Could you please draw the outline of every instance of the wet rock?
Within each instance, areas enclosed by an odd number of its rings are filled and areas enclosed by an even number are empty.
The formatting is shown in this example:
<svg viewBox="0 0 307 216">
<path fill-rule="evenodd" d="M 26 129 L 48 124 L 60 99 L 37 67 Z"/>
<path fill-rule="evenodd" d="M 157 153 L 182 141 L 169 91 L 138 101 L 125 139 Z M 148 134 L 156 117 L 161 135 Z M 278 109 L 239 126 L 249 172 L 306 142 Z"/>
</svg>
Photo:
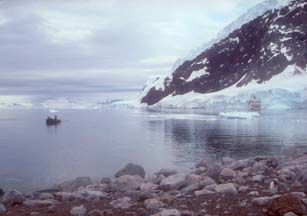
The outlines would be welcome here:
<svg viewBox="0 0 307 216">
<path fill-rule="evenodd" d="M 9 190 L 3 195 L 2 200 L 2 202 L 6 205 L 8 206 L 22 204 L 25 199 L 23 195 L 19 191 L 15 190 Z"/>
<path fill-rule="evenodd" d="M 243 169 L 249 166 L 249 161 L 247 160 L 237 160 L 239 161 L 235 161 L 228 166 L 228 168 L 235 170 L 238 170 Z"/>
<path fill-rule="evenodd" d="M 131 190 L 136 190 L 140 188 L 140 187 L 144 182 L 143 178 L 137 175 L 132 176 L 128 175 L 125 175 L 118 178 L 113 182 L 112 187 L 114 189 L 117 191 L 125 192 Z"/>
<path fill-rule="evenodd" d="M 145 178 L 145 171 L 143 167 L 139 165 L 132 163 L 128 163 L 125 167 L 118 171 L 114 176 L 117 178 L 123 176 L 128 175 L 132 176 L 137 175 L 143 178 Z"/>
<path fill-rule="evenodd" d="M 85 189 L 78 191 L 75 193 L 78 194 L 84 197 L 89 200 L 96 200 L 96 201 L 101 199 L 108 196 L 107 195 L 106 193 L 101 191 L 97 191 Z"/>
<path fill-rule="evenodd" d="M 0 216 L 1 216 L 5 214 L 7 210 L 5 206 L 1 203 L 0 204 Z"/>
<path fill-rule="evenodd" d="M 127 209 L 131 207 L 132 206 L 134 205 L 131 202 L 131 198 L 129 197 L 124 197 L 122 198 L 121 198 L 114 200 L 110 203 L 113 207 L 113 208 L 120 209 Z"/>
<path fill-rule="evenodd" d="M 87 212 L 85 207 L 82 205 L 78 207 L 73 207 L 70 212 L 71 216 L 86 216 L 86 212 Z"/>
<path fill-rule="evenodd" d="M 215 192 L 205 189 L 203 189 L 201 190 L 195 191 L 194 194 L 198 197 L 199 196 L 211 194 L 214 194 Z"/>
<path fill-rule="evenodd" d="M 153 210 L 157 210 L 161 208 L 165 207 L 165 204 L 158 199 L 148 199 L 144 201 L 144 205 L 146 209 Z"/>
<path fill-rule="evenodd" d="M 252 181 L 255 182 L 259 182 L 259 183 L 263 182 L 263 181 L 265 177 L 262 175 L 256 175 L 252 177 Z"/>
<path fill-rule="evenodd" d="M 168 177 L 164 179 L 160 182 L 160 187 L 161 189 L 166 191 L 171 190 L 180 190 L 182 188 L 186 185 L 185 179 L 185 175 L 181 174 L 176 174 L 178 175 L 173 175 Z"/>
<path fill-rule="evenodd" d="M 276 195 L 272 197 L 262 197 L 256 198 L 252 200 L 252 204 L 256 206 L 266 206 L 269 202 L 275 198 L 280 197 Z"/>
<path fill-rule="evenodd" d="M 204 189 L 211 190 L 209 191 L 214 191 L 215 190 L 216 184 L 210 184 L 212 185 L 208 185 L 203 188 Z"/>
<path fill-rule="evenodd" d="M 23 205 L 28 207 L 29 208 L 45 207 L 53 206 L 55 202 L 51 200 L 25 200 L 23 203 Z"/>
<path fill-rule="evenodd" d="M 153 215 L 151 216 L 181 216 L 181 213 L 176 209 L 167 209 L 163 210 L 160 212 Z"/>
<path fill-rule="evenodd" d="M 76 190 L 81 187 L 85 187 L 89 185 L 93 184 L 93 180 L 89 177 L 79 177 L 72 181 L 68 181 L 61 184 L 59 186 L 62 190 L 63 191 L 68 192 L 72 192 Z"/>
<path fill-rule="evenodd" d="M 93 209 L 95 210 L 91 210 L 87 215 L 88 216 L 102 216 L 105 214 L 103 212 L 97 209 Z"/>
<path fill-rule="evenodd" d="M 223 168 L 220 174 L 221 177 L 224 178 L 235 178 L 236 176 L 236 175 L 235 171 L 229 168 Z"/>
<path fill-rule="evenodd" d="M 48 193 L 42 193 L 39 195 L 39 199 L 42 200 L 53 199 L 54 197 L 52 194 Z"/>
<path fill-rule="evenodd" d="M 303 203 L 299 197 L 295 195 L 291 194 L 289 194 L 273 199 L 268 206 L 268 215 L 271 216 L 276 216 L 283 215 L 289 212 L 300 215 L 306 215 L 306 209 Z"/>
<path fill-rule="evenodd" d="M 177 174 L 177 171 L 174 169 L 168 169 L 164 168 L 162 169 L 158 172 L 159 176 L 161 174 L 165 176 L 165 177 L 169 177 L 169 176 Z"/>
<path fill-rule="evenodd" d="M 217 193 L 230 194 L 236 194 L 238 193 L 236 188 L 234 184 L 232 183 L 226 183 L 228 184 L 224 184 L 216 185 L 215 190 Z"/>
</svg>

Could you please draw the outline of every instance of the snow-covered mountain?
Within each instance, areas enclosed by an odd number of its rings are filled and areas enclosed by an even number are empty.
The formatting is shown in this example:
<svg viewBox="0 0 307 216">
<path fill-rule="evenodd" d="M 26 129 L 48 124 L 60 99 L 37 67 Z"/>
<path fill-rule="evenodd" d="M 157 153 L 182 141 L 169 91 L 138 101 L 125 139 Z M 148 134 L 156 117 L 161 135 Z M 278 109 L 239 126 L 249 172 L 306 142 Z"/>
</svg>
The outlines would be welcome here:
<svg viewBox="0 0 307 216">
<path fill-rule="evenodd" d="M 216 38 L 185 58 L 176 62 L 173 72 L 165 77 L 156 79 L 148 83 L 140 98 L 141 103 L 156 107 L 181 108 L 214 108 L 220 105 L 227 107 L 239 106 L 243 107 L 251 94 L 256 94 L 262 99 L 266 108 L 273 107 L 282 107 L 303 106 L 307 99 L 307 0 L 267 0 L 251 9 L 237 20 L 225 28 Z"/>
</svg>

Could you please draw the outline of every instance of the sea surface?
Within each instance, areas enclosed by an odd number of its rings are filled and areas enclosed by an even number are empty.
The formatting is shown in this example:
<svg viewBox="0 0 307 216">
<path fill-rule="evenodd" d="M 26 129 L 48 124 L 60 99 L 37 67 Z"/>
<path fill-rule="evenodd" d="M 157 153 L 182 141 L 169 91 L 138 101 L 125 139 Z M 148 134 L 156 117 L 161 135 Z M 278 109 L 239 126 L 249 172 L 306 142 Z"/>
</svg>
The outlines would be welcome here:
<svg viewBox="0 0 307 216">
<path fill-rule="evenodd" d="M 48 110 L 0 110 L 0 188 L 14 188 L 24 191 L 28 191 L 51 187 L 53 185 L 80 176 L 103 177 L 111 176 L 128 162 L 140 163 L 149 172 L 154 172 L 163 167 L 187 171 L 197 162 L 208 155 L 217 159 L 225 156 L 229 156 L 237 159 L 258 155 L 274 155 L 279 153 L 283 146 L 295 145 L 302 152 L 307 150 L 307 111 L 301 111 L 263 112 L 259 118 L 253 119 L 231 119 L 219 117 L 216 113 L 207 113 L 203 111 L 175 110 L 166 111 L 126 110 L 107 109 L 105 110 L 67 110 L 61 111 L 56 115 L 64 121 L 57 127 L 46 127 L 45 122 L 46 116 L 51 115 Z"/>
</svg>

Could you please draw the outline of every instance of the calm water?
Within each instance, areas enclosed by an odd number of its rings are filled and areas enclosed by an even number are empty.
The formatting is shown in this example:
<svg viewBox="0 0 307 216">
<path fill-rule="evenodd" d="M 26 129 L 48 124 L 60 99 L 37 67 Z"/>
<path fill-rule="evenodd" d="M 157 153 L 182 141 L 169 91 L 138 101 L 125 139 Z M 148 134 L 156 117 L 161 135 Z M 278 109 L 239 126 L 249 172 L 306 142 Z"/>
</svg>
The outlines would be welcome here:
<svg viewBox="0 0 307 216">
<path fill-rule="evenodd" d="M 281 147 L 288 145 L 295 145 L 300 149 L 307 152 L 307 111 L 294 112 L 264 113 L 260 118 L 252 120 L 238 120 L 221 118 L 214 114 L 196 113 L 166 113 L 151 112 L 132 110 L 106 110 L 100 111 L 78 110 L 62 111 L 57 115 L 62 118 L 63 122 L 59 127 L 46 127 L 44 120 L 49 113 L 43 110 L 25 110 L 5 111 L 1 110 L 0 115 L 0 188 L 17 188 L 25 191 L 47 187 L 53 184 L 72 179 L 78 176 L 90 176 L 95 177 L 110 176 L 129 161 L 141 164 L 150 172 L 156 171 L 163 167 L 172 167 L 182 170 L 187 170 L 206 155 L 210 155 L 215 158 L 226 156 L 237 158 L 242 158 L 255 155 L 266 155 L 279 153 Z"/>
</svg>

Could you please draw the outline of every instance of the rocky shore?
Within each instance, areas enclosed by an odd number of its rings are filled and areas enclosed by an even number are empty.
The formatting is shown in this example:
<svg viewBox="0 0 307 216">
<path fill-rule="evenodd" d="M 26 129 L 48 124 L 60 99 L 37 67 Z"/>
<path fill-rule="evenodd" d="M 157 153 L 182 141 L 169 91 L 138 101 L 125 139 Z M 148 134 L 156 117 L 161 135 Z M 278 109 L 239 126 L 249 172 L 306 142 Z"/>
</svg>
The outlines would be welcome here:
<svg viewBox="0 0 307 216">
<path fill-rule="evenodd" d="M 307 215 L 306 207 L 307 203 L 306 191 L 307 179 L 307 155 L 298 153 L 294 147 L 284 148 L 281 154 L 277 156 L 258 156 L 241 160 L 236 160 L 226 157 L 219 161 L 206 158 L 195 166 L 190 173 L 183 174 L 171 169 L 162 169 L 158 172 L 153 174 L 146 174 L 142 166 L 135 164 L 129 163 L 111 178 L 104 178 L 99 181 L 95 181 L 88 177 L 80 177 L 70 182 L 65 182 L 52 189 L 23 194 L 16 190 L 10 190 L 4 191 L 0 189 L 0 215 L 10 215 L 15 216 L 30 215 L 93 216 L 188 216 L 241 215 L 254 216 L 258 215 L 281 216 Z"/>
</svg>

